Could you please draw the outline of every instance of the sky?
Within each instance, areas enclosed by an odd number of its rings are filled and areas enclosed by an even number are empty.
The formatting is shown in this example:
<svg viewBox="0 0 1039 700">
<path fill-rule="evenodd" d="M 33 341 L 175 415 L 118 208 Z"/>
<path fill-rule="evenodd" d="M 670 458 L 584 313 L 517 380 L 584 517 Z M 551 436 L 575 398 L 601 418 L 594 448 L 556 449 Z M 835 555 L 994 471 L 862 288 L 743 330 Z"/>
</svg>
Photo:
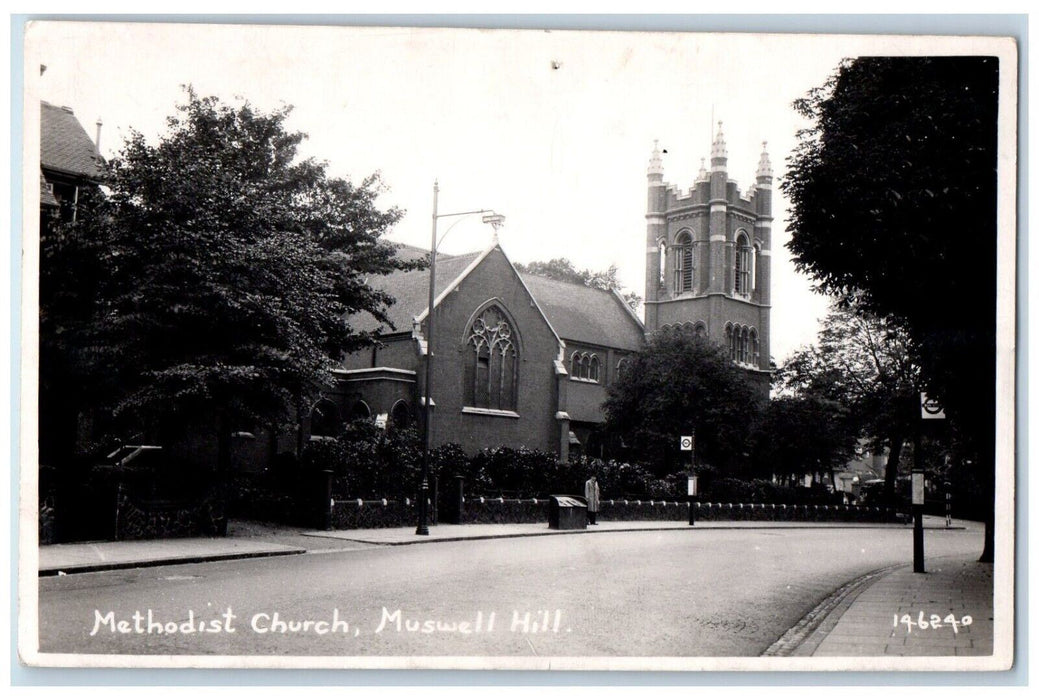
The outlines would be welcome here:
<svg viewBox="0 0 1039 700">
<path fill-rule="evenodd" d="M 826 81 L 842 58 L 871 53 L 930 53 L 935 46 L 913 37 L 459 29 L 55 22 L 30 24 L 26 37 L 26 105 L 40 99 L 72 108 L 92 138 L 101 119 L 101 152 L 111 158 L 134 128 L 154 143 L 184 96 L 183 85 L 230 102 L 243 99 L 264 110 L 293 105 L 287 127 L 309 134 L 301 153 L 327 162 L 330 174 L 358 181 L 379 170 L 386 188 L 379 203 L 407 211 L 389 239 L 429 248 L 434 180 L 439 181 L 439 213 L 491 208 L 507 217 L 499 236 L 504 250 L 516 263 L 566 257 L 579 268 L 603 269 L 616 264 L 622 284 L 644 296 L 646 170 L 655 139 L 664 150 L 665 181 L 685 191 L 692 186 L 721 120 L 728 151 L 728 173 L 744 193 L 752 183 L 765 141 L 775 173 L 772 242 L 772 356 L 780 364 L 797 347 L 813 342 L 827 303 L 794 268 L 786 249 L 787 203 L 778 190 L 799 129 L 808 125 L 793 111 L 792 102 Z M 492 232 L 476 215 L 458 220 L 440 246 L 446 254 L 481 249 L 491 244 Z M 441 235 L 456 221 L 440 220 Z"/>
</svg>

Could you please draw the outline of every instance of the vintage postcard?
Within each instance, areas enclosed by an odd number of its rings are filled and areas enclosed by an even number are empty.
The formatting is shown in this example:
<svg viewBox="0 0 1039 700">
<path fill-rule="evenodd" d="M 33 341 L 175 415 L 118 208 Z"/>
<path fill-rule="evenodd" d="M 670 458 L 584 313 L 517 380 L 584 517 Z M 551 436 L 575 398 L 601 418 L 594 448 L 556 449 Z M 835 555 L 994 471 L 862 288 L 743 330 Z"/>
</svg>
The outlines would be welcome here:
<svg viewBox="0 0 1039 700">
<path fill-rule="evenodd" d="M 628 670 L 974 671 L 1011 669 L 1014 658 L 1014 440 L 1018 54 L 1011 37 L 766 34 L 36 20 L 25 25 L 23 103 L 23 341 L 18 650 L 24 665 L 54 667 Z"/>
</svg>

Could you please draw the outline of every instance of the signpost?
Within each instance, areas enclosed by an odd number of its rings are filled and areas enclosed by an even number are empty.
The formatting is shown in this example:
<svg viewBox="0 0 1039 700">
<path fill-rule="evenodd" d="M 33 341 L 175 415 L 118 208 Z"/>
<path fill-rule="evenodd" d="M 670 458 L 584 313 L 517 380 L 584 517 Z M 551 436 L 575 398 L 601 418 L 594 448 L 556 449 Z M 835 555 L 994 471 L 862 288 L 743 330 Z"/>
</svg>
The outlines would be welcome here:
<svg viewBox="0 0 1039 700">
<path fill-rule="evenodd" d="M 689 525 L 695 525 L 695 498 L 698 489 L 697 476 L 695 476 L 695 435 L 685 435 L 680 437 L 679 447 L 681 451 L 686 451 L 690 452 L 690 470 L 687 476 L 687 494 L 689 498 Z"/>
<path fill-rule="evenodd" d="M 915 432 L 914 447 L 914 463 L 912 475 L 912 507 L 914 522 L 913 551 L 914 573 L 925 573 L 924 558 L 923 513 L 925 498 L 925 477 L 920 453 L 921 449 L 921 433 L 924 421 L 931 420 L 944 420 L 945 416 L 944 409 L 938 401 L 928 396 L 926 392 L 920 392 L 920 421 Z"/>
</svg>

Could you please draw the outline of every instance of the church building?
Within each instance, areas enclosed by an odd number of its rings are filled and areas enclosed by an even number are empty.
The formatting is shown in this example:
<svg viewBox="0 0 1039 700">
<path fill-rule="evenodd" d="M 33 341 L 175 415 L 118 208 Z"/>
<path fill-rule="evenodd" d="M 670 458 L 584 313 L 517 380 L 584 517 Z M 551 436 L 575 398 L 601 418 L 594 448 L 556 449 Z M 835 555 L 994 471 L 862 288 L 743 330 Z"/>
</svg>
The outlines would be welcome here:
<svg viewBox="0 0 1039 700">
<path fill-rule="evenodd" d="M 728 176 L 726 147 L 720 124 L 712 146 L 710 173 L 703 168 L 693 187 L 684 192 L 664 182 L 661 152 L 655 147 L 649 163 L 644 324 L 619 294 L 518 271 L 496 239 L 487 250 L 459 255 L 438 254 L 434 309 L 428 309 L 429 269 L 402 271 L 369 280 L 369 284 L 397 300 L 387 311 L 389 326 L 366 314 L 352 319 L 356 330 L 375 333 L 379 343 L 349 356 L 334 371 L 339 382 L 302 417 L 301 434 L 312 440 L 338 434 L 344 422 L 366 417 L 387 428 L 421 426 L 426 398 L 431 393 L 430 444 L 458 443 L 469 453 L 494 446 L 527 447 L 555 454 L 563 461 L 576 454 L 603 456 L 603 403 L 626 358 L 643 347 L 648 333 L 680 327 L 702 334 L 729 348 L 732 361 L 744 369 L 766 399 L 769 388 L 769 338 L 772 169 L 766 151 L 761 154 L 754 185 L 743 193 Z M 425 388 L 425 366 L 431 352 L 434 359 L 432 393 Z M 428 251 L 401 245 L 401 257 L 424 257 Z M 435 334 L 429 342 L 428 318 L 433 313 Z"/>
<path fill-rule="evenodd" d="M 646 250 L 645 326 L 648 333 L 677 326 L 686 326 L 729 348 L 732 361 L 744 368 L 766 399 L 768 395 L 770 362 L 769 345 L 771 216 L 772 169 L 767 152 L 763 150 L 756 172 L 755 184 L 742 194 L 736 182 L 728 178 L 726 145 L 720 124 L 712 146 L 710 173 L 702 165 L 695 184 L 685 192 L 664 182 L 661 152 L 655 147 L 649 163 Z"/>
<path fill-rule="evenodd" d="M 457 442 L 468 452 L 499 445 L 534 448 L 568 459 L 572 453 L 600 454 L 602 410 L 607 385 L 614 380 L 624 358 L 640 348 L 645 338 L 642 323 L 617 291 L 606 291 L 518 272 L 497 242 L 485 251 L 454 256 L 438 256 L 432 348 L 428 339 L 428 270 L 396 272 L 369 282 L 398 300 L 388 311 L 393 330 L 380 326 L 374 318 L 357 318 L 357 330 L 379 331 L 380 345 L 348 357 L 337 371 L 340 390 L 317 406 L 317 428 L 312 417 L 311 434 L 334 430 L 342 420 L 369 417 L 393 425 L 408 425 L 422 418 L 425 399 L 425 362 L 431 350 L 433 355 L 431 444 Z"/>
</svg>

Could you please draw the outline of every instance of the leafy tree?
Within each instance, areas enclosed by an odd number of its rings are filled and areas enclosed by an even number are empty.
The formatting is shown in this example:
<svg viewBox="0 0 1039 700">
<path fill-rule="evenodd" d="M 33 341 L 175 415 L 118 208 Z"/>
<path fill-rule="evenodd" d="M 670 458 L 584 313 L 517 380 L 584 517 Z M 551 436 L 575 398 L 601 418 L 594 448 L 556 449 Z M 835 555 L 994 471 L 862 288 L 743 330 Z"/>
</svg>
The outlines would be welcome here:
<svg viewBox="0 0 1039 700">
<path fill-rule="evenodd" d="M 880 319 L 858 309 L 853 300 L 833 304 L 823 323 L 816 345 L 796 351 L 777 374 L 779 390 L 806 399 L 812 398 L 832 402 L 855 424 L 853 430 L 872 441 L 877 448 L 886 447 L 889 451 L 885 472 L 885 492 L 889 500 L 894 498 L 898 466 L 903 447 L 910 438 L 918 415 L 917 398 L 920 385 L 919 364 L 915 347 L 902 324 L 892 318 Z"/>
<path fill-rule="evenodd" d="M 528 264 L 517 263 L 516 267 L 519 271 L 603 290 L 621 290 L 622 286 L 618 277 L 618 271 L 616 265 L 611 265 L 606 271 L 593 271 L 589 269 L 579 270 L 566 258 L 558 258 L 548 261 L 535 261 Z M 632 290 L 620 293 L 625 301 L 633 311 L 637 311 L 642 301 L 642 297 Z"/>
<path fill-rule="evenodd" d="M 806 474 L 830 473 L 832 483 L 833 471 L 844 467 L 852 455 L 856 434 L 848 409 L 840 403 L 815 395 L 776 397 L 770 401 L 754 434 L 753 458 L 759 473 L 768 476 L 787 477 L 786 481 L 797 481 Z"/>
<path fill-rule="evenodd" d="M 984 560 L 991 560 L 995 423 L 995 346 L 998 59 L 991 57 L 871 57 L 844 62 L 828 82 L 794 105 L 813 124 L 802 132 L 781 188 L 791 201 L 789 248 L 799 269 L 813 277 L 823 291 L 840 297 L 857 293 L 864 309 L 879 316 L 894 315 L 903 321 L 920 351 L 922 378 L 927 390 L 941 400 L 966 450 L 961 459 L 973 459 L 987 485 L 989 511 Z"/>
<path fill-rule="evenodd" d="M 759 395 L 743 372 L 731 362 L 727 350 L 705 338 L 679 329 L 654 334 L 644 349 L 633 355 L 618 378 L 608 389 L 608 397 L 604 405 L 608 429 L 621 438 L 629 451 L 640 461 L 654 463 L 657 475 L 668 474 L 683 466 L 678 460 L 686 459 L 688 453 L 679 453 L 678 442 L 682 435 L 696 434 L 695 455 L 697 462 L 733 469 L 740 465 L 752 424 L 760 409 Z"/>
<path fill-rule="evenodd" d="M 379 237 L 402 216 L 398 209 L 379 210 L 375 201 L 382 188 L 377 174 L 357 184 L 327 175 L 325 164 L 296 156 L 304 134 L 286 131 L 287 108 L 263 114 L 246 103 L 233 107 L 186 89 L 187 100 L 168 121 L 168 132 L 153 144 L 134 131 L 107 170 L 107 196 L 92 198 L 89 209 L 57 236 L 43 240 L 44 280 L 61 280 L 76 304 L 58 304 L 53 294 L 46 298 L 42 314 L 49 321 L 40 344 L 52 348 L 83 376 L 98 378 L 107 389 L 92 398 L 97 406 L 138 430 L 150 425 L 207 431 L 217 441 L 220 466 L 227 469 L 231 430 L 245 426 L 267 426 L 289 418 L 331 384 L 330 368 L 340 356 L 372 342 L 372 337 L 351 327 L 349 317 L 363 311 L 383 320 L 391 297 L 366 285 L 367 277 L 411 266 L 397 259 L 394 248 Z M 92 272 L 85 280 L 73 276 L 86 260 Z"/>
</svg>

